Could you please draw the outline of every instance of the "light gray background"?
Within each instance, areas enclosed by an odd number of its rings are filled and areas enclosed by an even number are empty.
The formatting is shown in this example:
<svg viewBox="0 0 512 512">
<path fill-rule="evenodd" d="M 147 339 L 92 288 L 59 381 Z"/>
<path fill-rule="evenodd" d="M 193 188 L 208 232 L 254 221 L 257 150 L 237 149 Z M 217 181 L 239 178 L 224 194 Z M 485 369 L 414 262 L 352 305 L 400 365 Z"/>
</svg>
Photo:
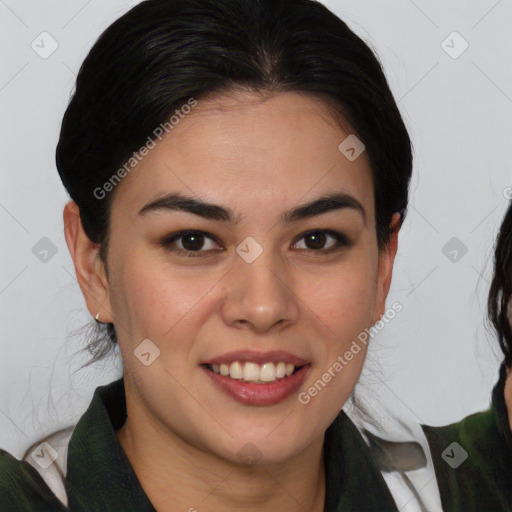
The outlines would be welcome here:
<svg viewBox="0 0 512 512">
<path fill-rule="evenodd" d="M 492 244 L 508 202 L 506 191 L 511 184 L 512 106 L 512 1 L 340 0 L 324 1 L 373 47 L 380 59 L 413 141 L 415 161 L 409 215 L 401 232 L 389 305 L 398 300 L 405 308 L 373 341 L 368 368 L 378 368 L 378 378 L 374 378 L 375 394 L 385 387 L 423 423 L 446 424 L 487 406 L 501 355 L 483 319 L 491 271 Z M 88 405 L 95 387 L 120 376 L 121 363 L 111 360 L 92 368 L 77 371 L 86 358 L 78 352 L 84 340 L 69 333 L 91 321 L 75 278 L 72 264 L 63 235 L 62 210 L 68 198 L 58 176 L 53 158 L 61 119 L 69 99 L 77 70 L 96 38 L 110 23 L 138 1 L 0 0 L 0 33 L 2 52 L 0 87 L 1 122 L 0 151 L 1 164 L 0 221 L 3 242 L 0 251 L 0 303 L 2 334 L 0 341 L 0 446 L 19 457 L 28 445 L 43 435 L 77 420 Z M 457 58 L 450 57 L 441 44 L 454 30 L 468 42 L 469 48 Z M 57 247 L 57 254 L 42 263 L 31 250 L 45 236 Z M 454 263 L 442 252 L 443 247 L 454 236 L 469 250 Z M 55 52 L 45 60 L 31 48 L 32 42 L 49 50 L 51 41 L 40 33 L 47 32 L 59 43 Z M 462 41 L 450 37 L 447 42 L 456 53 Z"/>
</svg>

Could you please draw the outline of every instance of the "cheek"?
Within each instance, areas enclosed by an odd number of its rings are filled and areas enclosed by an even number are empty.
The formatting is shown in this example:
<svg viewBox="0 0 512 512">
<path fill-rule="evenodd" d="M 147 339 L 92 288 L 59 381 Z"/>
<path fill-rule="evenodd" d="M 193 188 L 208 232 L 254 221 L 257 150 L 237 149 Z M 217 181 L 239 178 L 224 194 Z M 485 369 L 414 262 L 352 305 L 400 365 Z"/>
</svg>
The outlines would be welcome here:
<svg viewBox="0 0 512 512">
<path fill-rule="evenodd" d="M 317 317 L 316 324 L 319 330 L 325 331 L 327 335 L 322 336 L 322 347 L 317 350 L 319 364 L 303 392 L 302 399 L 311 400 L 312 411 L 320 411 L 324 414 L 333 413 L 332 420 L 351 394 L 359 378 L 367 354 L 368 330 L 371 326 L 376 284 L 376 269 L 369 265 L 362 265 L 360 261 L 357 265 L 346 266 L 343 272 L 333 272 L 330 279 L 325 279 L 323 283 L 317 282 L 316 286 L 310 288 L 308 296 L 308 304 Z M 324 326 L 328 326 L 328 330 L 324 330 Z M 316 401 L 315 396 L 321 397 Z"/>
<path fill-rule="evenodd" d="M 117 259 L 115 267 L 111 273 L 110 284 L 110 301 L 116 321 L 123 327 L 130 326 L 129 332 L 125 328 L 120 332 L 120 336 L 132 338 L 132 342 L 136 343 L 140 336 L 146 337 L 150 332 L 150 327 L 165 321 L 164 314 L 167 309 L 163 307 L 172 295 L 162 276 L 158 276 L 147 260 L 143 266 L 136 260 L 143 261 L 133 256 L 129 258 Z M 167 289 L 167 297 L 163 296 Z"/>
<path fill-rule="evenodd" d="M 202 277 L 192 272 L 182 272 L 176 269 L 171 269 L 157 262 L 151 265 L 149 258 L 144 259 L 148 265 L 142 266 L 137 263 L 138 258 L 134 258 L 119 267 L 116 281 L 123 284 L 114 288 L 115 317 L 120 320 L 127 319 L 133 327 L 132 332 L 138 337 L 153 337 L 158 340 L 162 340 L 171 335 L 171 331 L 177 332 L 189 325 L 191 321 L 197 322 L 199 316 L 203 314 L 207 300 L 208 291 L 213 287 L 218 279 L 211 275 Z"/>
<path fill-rule="evenodd" d="M 338 270 L 333 269 L 321 279 L 317 276 L 316 280 L 305 282 L 303 296 L 308 297 L 306 301 L 310 307 L 325 323 L 335 333 L 342 336 L 369 326 L 372 320 L 373 306 L 376 294 L 376 268 L 369 264 L 364 265 L 364 259 L 352 264 L 346 264 Z"/>
</svg>

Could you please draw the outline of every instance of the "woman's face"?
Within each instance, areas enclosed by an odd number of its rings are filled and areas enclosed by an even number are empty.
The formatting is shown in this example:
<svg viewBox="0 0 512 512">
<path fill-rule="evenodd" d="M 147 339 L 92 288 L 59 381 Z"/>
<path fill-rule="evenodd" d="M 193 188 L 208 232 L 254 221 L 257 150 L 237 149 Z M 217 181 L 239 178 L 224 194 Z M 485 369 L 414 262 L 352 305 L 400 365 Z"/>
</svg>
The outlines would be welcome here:
<svg viewBox="0 0 512 512">
<path fill-rule="evenodd" d="M 237 94 L 200 102 L 118 185 L 111 210 L 111 231 L 107 260 L 108 280 L 98 270 L 98 280 L 90 279 L 86 301 L 93 316 L 100 310 L 100 321 L 115 323 L 124 363 L 130 417 L 204 451 L 235 461 L 247 456 L 269 462 L 285 461 L 322 436 L 353 390 L 362 368 L 367 348 L 357 337 L 383 314 L 396 247 L 393 242 L 379 253 L 377 246 L 373 188 L 369 162 L 364 151 L 356 160 L 349 159 L 337 148 L 347 136 L 318 100 L 294 92 L 266 98 Z M 316 208 L 303 207 L 335 193 L 341 199 Z M 287 365 L 295 364 L 294 375 L 282 377 Z M 196 232 L 171 241 L 174 235 L 184 230 Z M 234 377 L 218 374 L 228 369 Z"/>
</svg>

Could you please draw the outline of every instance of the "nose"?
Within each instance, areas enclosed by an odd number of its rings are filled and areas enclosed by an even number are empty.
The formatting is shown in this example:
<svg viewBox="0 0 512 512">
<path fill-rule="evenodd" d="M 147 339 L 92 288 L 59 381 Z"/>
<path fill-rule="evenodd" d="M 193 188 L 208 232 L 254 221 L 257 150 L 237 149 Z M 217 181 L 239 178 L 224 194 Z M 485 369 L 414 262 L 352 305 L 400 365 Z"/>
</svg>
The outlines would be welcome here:
<svg viewBox="0 0 512 512">
<path fill-rule="evenodd" d="M 275 329 L 282 329 L 291 324 L 296 323 L 300 312 L 300 300 L 294 292 L 293 279 L 285 263 L 281 262 L 268 251 L 264 251 L 253 263 L 248 263 L 241 258 L 235 262 L 235 268 L 230 272 L 226 286 L 226 294 L 221 307 L 221 314 L 226 325 L 246 328 L 258 333 L 262 333 Z"/>
</svg>

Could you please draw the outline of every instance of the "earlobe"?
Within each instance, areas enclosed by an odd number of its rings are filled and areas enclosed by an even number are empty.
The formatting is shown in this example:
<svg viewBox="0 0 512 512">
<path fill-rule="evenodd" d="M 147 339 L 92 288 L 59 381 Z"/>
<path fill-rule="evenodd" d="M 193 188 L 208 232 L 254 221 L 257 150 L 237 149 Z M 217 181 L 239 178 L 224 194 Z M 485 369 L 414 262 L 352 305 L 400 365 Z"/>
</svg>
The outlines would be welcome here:
<svg viewBox="0 0 512 512">
<path fill-rule="evenodd" d="M 99 256 L 99 250 L 100 246 L 89 239 L 83 228 L 78 207 L 74 201 L 69 201 L 64 208 L 63 216 L 65 229 L 65 238 L 71 256 L 73 260 L 76 276 L 90 314 L 95 318 L 98 312 L 103 322 L 112 322 L 112 315 L 109 298 L 109 287 L 104 265 Z"/>
</svg>

